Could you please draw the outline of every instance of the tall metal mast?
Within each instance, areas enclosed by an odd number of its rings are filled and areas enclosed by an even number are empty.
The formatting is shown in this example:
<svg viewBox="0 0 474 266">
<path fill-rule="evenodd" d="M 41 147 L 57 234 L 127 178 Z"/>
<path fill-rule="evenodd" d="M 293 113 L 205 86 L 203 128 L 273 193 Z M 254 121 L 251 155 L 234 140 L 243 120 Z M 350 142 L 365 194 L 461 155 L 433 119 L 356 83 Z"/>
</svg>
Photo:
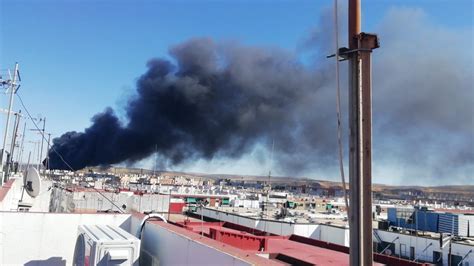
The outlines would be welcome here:
<svg viewBox="0 0 474 266">
<path fill-rule="evenodd" d="M 45 116 L 43 119 L 43 127 L 41 133 L 40 131 L 41 137 L 41 144 L 39 160 L 38 169 L 39 170 L 41 169 L 43 154 L 43 146 L 45 138 L 44 136 L 45 132 L 45 128 L 46 118 Z"/>
<path fill-rule="evenodd" d="M 17 113 L 15 113 L 15 117 L 11 143 L 10 149 L 10 153 L 9 160 L 6 165 L 8 166 L 6 173 L 8 177 L 11 172 L 11 169 L 13 164 L 16 145 L 16 141 L 18 134 L 18 130 L 20 121 L 22 116 L 21 115 L 21 110 Z"/>
<path fill-rule="evenodd" d="M 349 116 L 350 132 L 349 141 L 350 145 L 349 172 L 350 194 L 349 220 L 350 234 L 350 265 L 372 265 L 373 258 L 372 245 L 372 191 L 371 187 L 372 171 L 371 166 L 372 148 L 371 71 L 371 50 L 379 47 L 377 35 L 361 33 L 361 11 L 360 0 L 349 0 L 348 11 L 348 37 L 349 49 L 345 52 L 349 61 Z"/>
<path fill-rule="evenodd" d="M 48 137 L 47 144 L 47 149 L 46 160 L 45 169 L 48 170 L 49 170 L 49 159 L 50 149 L 50 145 L 51 133 L 47 133 Z"/>
<path fill-rule="evenodd" d="M 2 184 L 2 181 L 5 182 L 7 181 L 7 177 L 3 171 L 4 164 L 3 162 L 6 145 L 7 137 L 9 129 L 10 117 L 11 112 L 12 114 L 13 102 L 14 94 L 15 94 L 17 87 L 17 82 L 19 67 L 18 63 L 16 63 L 13 75 L 13 78 L 10 84 L 10 89 L 9 106 L 7 116 L 5 129 L 3 141 L 3 145 L 2 150 L 0 154 L 0 171 L 3 173 L 4 177 L 0 177 L 0 184 Z"/>
<path fill-rule="evenodd" d="M 41 130 L 37 127 L 29 130 L 39 133 L 41 138 L 41 142 L 37 144 L 40 145 L 38 148 L 38 158 L 37 156 L 38 161 L 37 168 L 40 172 L 41 170 L 43 155 L 43 147 L 45 139 L 45 133 L 46 135 L 45 129 L 46 117 L 42 117 L 44 118 L 39 118 L 39 122 L 43 122 L 43 126 Z"/>
<path fill-rule="evenodd" d="M 23 157 L 24 147 L 24 143 L 26 135 L 26 122 L 25 120 L 23 130 L 23 134 L 21 136 L 22 138 L 20 148 L 18 155 L 18 159 L 17 160 L 19 163 L 19 168 L 20 172 L 22 168 L 21 166 L 23 162 Z"/>
</svg>

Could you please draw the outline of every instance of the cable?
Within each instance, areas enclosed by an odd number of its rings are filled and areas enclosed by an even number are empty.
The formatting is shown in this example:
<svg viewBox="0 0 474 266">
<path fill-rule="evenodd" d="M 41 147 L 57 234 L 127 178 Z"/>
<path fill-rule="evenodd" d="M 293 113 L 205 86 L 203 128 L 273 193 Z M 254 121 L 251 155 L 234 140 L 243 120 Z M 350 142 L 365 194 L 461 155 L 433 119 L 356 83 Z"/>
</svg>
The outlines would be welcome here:
<svg viewBox="0 0 474 266">
<path fill-rule="evenodd" d="M 26 107 L 22 99 L 18 93 L 15 94 L 18 98 L 20 103 L 25 111 L 37 130 L 41 133 L 42 138 L 43 138 L 46 142 L 47 140 L 43 131 L 43 130 L 39 128 L 35 121 Z M 51 149 L 71 171 L 75 171 L 70 165 L 54 147 L 55 146 L 51 146 Z M 93 188 L 97 193 L 103 197 L 119 210 L 122 214 L 124 211 L 110 199 L 97 189 Z"/>
<path fill-rule="evenodd" d="M 346 189 L 345 175 L 344 172 L 343 158 L 342 135 L 341 113 L 340 102 L 340 89 L 339 66 L 339 49 L 338 26 L 338 0 L 334 0 L 334 21 L 335 35 L 336 57 L 335 55 L 336 60 L 335 64 L 336 84 L 336 102 L 337 124 L 338 151 L 340 173 L 343 186 L 345 205 L 347 213 L 349 212 L 349 206 Z"/>
</svg>

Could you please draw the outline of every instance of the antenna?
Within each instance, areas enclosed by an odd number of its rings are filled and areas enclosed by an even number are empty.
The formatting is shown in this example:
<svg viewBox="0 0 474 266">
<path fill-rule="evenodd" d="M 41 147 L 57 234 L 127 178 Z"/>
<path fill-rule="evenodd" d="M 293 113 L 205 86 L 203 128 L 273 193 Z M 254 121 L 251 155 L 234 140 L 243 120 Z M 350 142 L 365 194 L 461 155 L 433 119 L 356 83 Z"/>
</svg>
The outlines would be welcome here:
<svg viewBox="0 0 474 266">
<path fill-rule="evenodd" d="M 28 161 L 24 175 L 24 184 L 25 182 L 25 181 L 27 170 L 29 167 L 31 155 L 31 151 L 30 150 L 28 157 Z M 23 197 L 25 189 L 24 185 L 22 188 L 22 192 L 21 197 L 19 202 L 23 202 Z"/>
<path fill-rule="evenodd" d="M 17 170 L 14 166 L 14 156 L 15 148 L 18 147 L 16 143 L 16 142 L 18 135 L 18 130 L 21 117 L 21 110 L 17 113 L 15 113 L 15 120 L 14 124 L 12 137 L 10 151 L 10 157 L 6 165 L 7 165 L 6 175 L 9 176 L 12 171 L 17 172 Z"/>
<path fill-rule="evenodd" d="M 26 127 L 26 122 L 25 120 L 23 130 L 23 134 L 21 136 L 21 142 L 18 154 L 17 156 L 18 156 L 17 160 L 19 163 L 19 170 L 21 170 L 23 162 L 24 143 L 25 137 L 26 131 L 25 133 Z"/>
<path fill-rule="evenodd" d="M 13 105 L 13 96 L 15 93 L 17 86 L 18 86 L 17 81 L 18 74 L 19 72 L 18 67 L 18 63 L 16 63 L 14 73 L 13 80 L 6 83 L 10 86 L 10 91 L 9 104 L 6 122 L 5 131 L 3 141 L 3 146 L 2 150 L 0 154 L 0 170 L 3 174 L 5 176 L 0 176 L 0 184 L 2 184 L 8 180 L 8 176 L 4 173 L 3 172 L 3 157 L 5 152 L 7 137 L 9 129 L 10 121 L 10 115 L 12 111 Z M 9 70 L 9 74 L 11 77 L 11 74 Z"/>
<path fill-rule="evenodd" d="M 46 170 L 51 170 L 49 168 L 49 159 L 50 159 L 49 157 L 50 149 L 51 133 L 46 133 L 48 134 L 47 147 L 46 164 L 45 166 Z M 48 178 L 49 176 L 49 171 L 48 172 Z"/>
<path fill-rule="evenodd" d="M 157 148 L 157 144 L 155 144 L 155 159 L 153 171 L 153 175 L 151 176 L 156 177 L 155 174 L 156 176 L 156 170 L 158 157 Z"/>
<path fill-rule="evenodd" d="M 274 139 L 272 139 L 272 147 L 270 157 L 270 162 L 268 178 L 266 201 L 263 206 L 264 206 L 264 209 L 266 216 L 265 218 L 268 219 L 268 210 L 269 196 L 271 189 L 271 183 L 270 183 L 273 160 L 274 144 Z M 266 224 L 267 222 L 265 220 L 264 227 L 264 232 L 266 235 Z M 262 219 L 263 217 L 263 210 L 262 212 Z"/>
<path fill-rule="evenodd" d="M 43 122 L 43 125 L 42 129 L 38 128 L 29 129 L 32 131 L 35 131 L 41 135 L 41 143 L 38 143 L 38 158 L 37 156 L 38 162 L 37 167 L 40 171 L 41 169 L 43 154 L 43 148 L 44 142 L 46 139 L 44 135 L 46 134 L 45 131 L 45 129 L 46 117 L 40 117 L 39 120 L 39 122 Z"/>
<path fill-rule="evenodd" d="M 41 188 L 41 180 L 40 175 L 38 171 L 35 167 L 29 167 L 25 175 L 24 180 L 24 189 L 26 190 L 27 194 L 34 198 L 38 196 Z"/>
<path fill-rule="evenodd" d="M 26 113 L 33 124 L 38 131 L 41 132 L 41 136 L 43 140 L 45 139 L 44 132 L 44 131 L 40 129 L 36 123 L 34 118 L 33 118 L 28 110 L 25 105 L 22 99 L 19 94 L 16 94 L 18 98 L 20 103 L 26 112 Z M 103 194 L 98 190 L 94 188 L 93 188 L 96 192 L 107 200 L 113 205 L 122 213 L 125 212 L 111 200 Z M 71 171 L 75 171 L 74 170 L 64 159 L 59 152 L 56 151 L 53 145 L 52 149 L 59 157 L 69 168 Z"/>
<path fill-rule="evenodd" d="M 270 160 L 269 175 L 269 184 L 270 186 L 270 181 L 272 168 L 273 160 L 274 144 L 275 144 L 274 141 L 274 139 L 272 139 L 272 147 L 270 156 Z"/>
</svg>

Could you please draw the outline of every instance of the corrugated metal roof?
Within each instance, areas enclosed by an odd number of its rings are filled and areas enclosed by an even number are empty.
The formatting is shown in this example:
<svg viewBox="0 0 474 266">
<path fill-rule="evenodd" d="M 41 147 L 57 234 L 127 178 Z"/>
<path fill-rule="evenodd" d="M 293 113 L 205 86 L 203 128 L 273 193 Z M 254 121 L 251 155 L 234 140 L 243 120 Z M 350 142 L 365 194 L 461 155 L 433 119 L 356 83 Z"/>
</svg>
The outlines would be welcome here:
<svg viewBox="0 0 474 266">
<path fill-rule="evenodd" d="M 458 235 L 458 224 L 459 220 L 458 215 L 454 214 L 445 213 L 441 213 L 440 215 L 439 213 L 439 219 L 438 228 L 439 232 L 444 233 L 452 233 L 450 234 Z"/>
</svg>

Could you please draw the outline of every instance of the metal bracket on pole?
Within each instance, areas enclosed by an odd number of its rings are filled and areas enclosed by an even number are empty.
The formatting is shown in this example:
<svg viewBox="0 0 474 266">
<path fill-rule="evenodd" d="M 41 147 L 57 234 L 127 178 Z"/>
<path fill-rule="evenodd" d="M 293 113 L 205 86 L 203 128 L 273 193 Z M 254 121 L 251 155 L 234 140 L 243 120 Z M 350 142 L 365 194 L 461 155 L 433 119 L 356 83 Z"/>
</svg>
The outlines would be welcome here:
<svg viewBox="0 0 474 266">
<path fill-rule="evenodd" d="M 378 37 L 376 34 L 368 33 L 361 32 L 358 36 L 359 42 L 360 40 L 360 45 L 358 49 L 356 49 L 357 51 L 366 52 L 371 52 L 372 50 L 380 47 L 380 45 Z"/>
<path fill-rule="evenodd" d="M 340 58 L 339 61 L 343 61 L 348 60 L 351 55 L 356 54 L 359 52 L 372 52 L 372 50 L 380 47 L 379 44 L 379 40 L 377 35 L 376 34 L 366 33 L 363 32 L 358 35 L 358 39 L 365 42 L 364 43 L 368 45 L 365 47 L 360 47 L 356 49 L 350 49 L 346 47 L 342 47 L 338 49 L 338 53 Z M 326 58 L 331 58 L 336 56 L 336 54 L 333 54 L 326 56 Z"/>
</svg>

